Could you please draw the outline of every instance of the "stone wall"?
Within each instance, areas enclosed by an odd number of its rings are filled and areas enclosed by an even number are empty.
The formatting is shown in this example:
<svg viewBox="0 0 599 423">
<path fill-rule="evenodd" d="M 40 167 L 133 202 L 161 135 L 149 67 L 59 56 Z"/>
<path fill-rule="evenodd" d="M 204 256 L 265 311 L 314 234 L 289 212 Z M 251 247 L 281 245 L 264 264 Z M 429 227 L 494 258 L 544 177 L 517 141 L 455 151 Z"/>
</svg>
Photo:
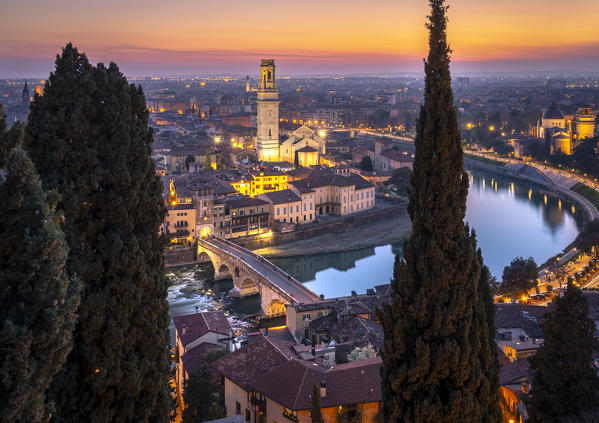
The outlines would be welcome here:
<svg viewBox="0 0 599 423">
<path fill-rule="evenodd" d="M 377 209 L 328 222 L 314 224 L 300 225 L 296 227 L 295 231 L 283 233 L 278 232 L 274 232 L 271 237 L 255 236 L 234 239 L 230 240 L 243 247 L 250 250 L 279 245 L 310 238 L 327 233 L 335 232 L 370 223 L 376 220 L 380 220 L 397 216 L 399 212 L 404 210 L 407 204 L 400 204 L 384 209 Z"/>
<path fill-rule="evenodd" d="M 175 247 L 167 248 L 165 254 L 165 268 L 194 264 L 197 262 L 196 257 L 196 252 L 197 250 L 195 246 L 191 246 L 187 247 Z"/>
</svg>

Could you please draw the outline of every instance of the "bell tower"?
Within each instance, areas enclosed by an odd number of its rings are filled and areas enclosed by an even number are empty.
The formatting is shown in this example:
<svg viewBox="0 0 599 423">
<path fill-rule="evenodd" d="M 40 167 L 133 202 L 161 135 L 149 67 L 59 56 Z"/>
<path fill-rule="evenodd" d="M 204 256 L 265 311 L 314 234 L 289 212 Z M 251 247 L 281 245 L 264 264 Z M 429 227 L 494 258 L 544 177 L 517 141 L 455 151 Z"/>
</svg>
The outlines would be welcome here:
<svg viewBox="0 0 599 423">
<path fill-rule="evenodd" d="M 262 59 L 260 71 L 260 79 L 257 92 L 257 151 L 258 159 L 262 161 L 280 161 L 279 146 L 279 108 L 278 89 L 275 77 L 275 64 L 273 59 Z"/>
</svg>

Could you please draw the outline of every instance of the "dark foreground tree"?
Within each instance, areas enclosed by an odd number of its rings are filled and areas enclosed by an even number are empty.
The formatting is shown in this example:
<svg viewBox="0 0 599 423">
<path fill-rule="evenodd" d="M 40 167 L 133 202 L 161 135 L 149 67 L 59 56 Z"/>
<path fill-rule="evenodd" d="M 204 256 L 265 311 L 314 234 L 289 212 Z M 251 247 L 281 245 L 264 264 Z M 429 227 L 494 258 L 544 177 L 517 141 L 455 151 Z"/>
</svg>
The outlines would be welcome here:
<svg viewBox="0 0 599 423">
<path fill-rule="evenodd" d="M 189 378 L 185 383 L 183 398 L 185 405 L 182 415 L 182 419 L 183 423 L 198 423 L 210 420 L 218 419 L 225 416 L 224 387 L 222 381 L 214 378 L 209 365 L 227 353 L 218 349 L 207 352 L 205 356 L 205 360 L 198 371 L 191 374 Z"/>
<path fill-rule="evenodd" d="M 594 338 L 595 324 L 588 316 L 588 303 L 581 290 L 569 284 L 563 296 L 554 298 L 554 305 L 541 324 L 544 336 L 544 343 L 530 360 L 531 368 L 534 372 L 532 385 L 530 417 L 532 422 L 563 422 L 569 419 L 574 420 L 590 412 L 596 412 L 599 408 L 599 378 L 592 364 L 592 355 L 597 346 Z"/>
<path fill-rule="evenodd" d="M 69 43 L 56 60 L 56 68 L 49 78 L 42 97 L 36 97 L 31 107 L 26 134 L 26 147 L 47 189 L 57 189 L 62 198 L 58 205 L 65 214 L 64 230 L 70 249 L 67 266 L 70 275 L 77 275 L 83 285 L 78 323 L 74 333 L 74 347 L 61 372 L 57 374 L 49 392 L 58 406 L 53 419 L 58 422 L 106 422 L 110 421 L 163 422 L 168 420 L 169 408 L 168 308 L 164 267 L 164 239 L 159 236 L 159 227 L 165 213 L 161 185 L 150 157 L 152 133 L 147 124 L 148 114 L 142 89 L 128 84 L 116 65 L 91 67 L 86 57 Z"/>
<path fill-rule="evenodd" d="M 495 348 L 492 343 L 488 316 L 492 313 L 487 280 L 481 276 L 481 262 L 476 246 L 475 236 L 464 223 L 469 178 L 463 169 L 463 156 L 452 92 L 449 65 L 450 50 L 446 40 L 446 7 L 442 0 L 430 0 L 431 12 L 427 26 L 429 30 L 429 54 L 425 64 L 425 97 L 417 127 L 414 168 L 411 181 L 412 188 L 408 209 L 412 222 L 412 234 L 404 246 L 405 261 L 397 259 L 394 273 L 391 304 L 385 305 L 380 315 L 385 335 L 382 376 L 384 422 L 448 423 L 453 422 L 500 422 L 501 413 L 496 390 L 497 385 Z"/>
<path fill-rule="evenodd" d="M 360 164 L 360 169 L 366 171 L 373 171 L 374 169 L 372 161 L 370 157 L 368 156 L 364 156 L 361 161 Z"/>
<path fill-rule="evenodd" d="M 509 266 L 504 267 L 502 278 L 502 283 L 500 289 L 502 293 L 519 298 L 523 296 L 526 297 L 529 291 L 537 285 L 538 271 L 537 265 L 533 257 L 529 257 L 527 260 L 522 257 L 517 257 L 512 260 Z"/>
<path fill-rule="evenodd" d="M 0 169 L 4 168 L 8 162 L 8 158 L 12 153 L 12 151 L 22 137 L 23 126 L 20 122 L 16 122 L 7 132 L 5 117 L 2 110 L 2 106 L 0 103 Z"/>
<path fill-rule="evenodd" d="M 59 225 L 59 218 L 54 212 L 55 194 L 47 195 L 43 190 L 34 166 L 22 151 L 15 150 L 9 155 L 6 181 L 0 183 L 0 315 L 0 422 L 33 422 L 46 421 L 53 408 L 46 402 L 46 390 L 55 374 L 59 371 L 71 348 L 71 337 L 75 324 L 79 295 L 78 283 L 70 280 L 66 274 L 67 245 Z"/>
<path fill-rule="evenodd" d="M 325 423 L 322 415 L 321 405 L 321 401 L 320 388 L 316 382 L 313 385 L 312 394 L 311 423 Z"/>
</svg>

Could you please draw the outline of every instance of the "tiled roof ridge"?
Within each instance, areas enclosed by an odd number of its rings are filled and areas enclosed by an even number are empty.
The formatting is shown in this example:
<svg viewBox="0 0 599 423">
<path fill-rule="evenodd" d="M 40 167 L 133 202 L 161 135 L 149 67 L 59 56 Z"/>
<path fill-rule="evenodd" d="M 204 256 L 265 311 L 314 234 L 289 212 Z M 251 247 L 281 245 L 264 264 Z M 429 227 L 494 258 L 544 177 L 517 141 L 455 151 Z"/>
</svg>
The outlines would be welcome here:
<svg viewBox="0 0 599 423">
<path fill-rule="evenodd" d="M 287 358 L 287 354 L 286 354 L 276 345 L 272 342 L 271 341 L 269 337 L 264 336 L 264 337 L 267 341 L 268 342 L 281 354 L 286 358 Z"/>
<path fill-rule="evenodd" d="M 294 409 L 296 409 L 298 405 L 299 397 L 299 395 L 301 391 L 301 386 L 303 386 L 305 380 L 308 373 L 308 369 L 304 366 L 304 372 L 301 383 L 299 385 L 300 389 L 297 389 L 296 395 L 293 404 Z"/>
</svg>

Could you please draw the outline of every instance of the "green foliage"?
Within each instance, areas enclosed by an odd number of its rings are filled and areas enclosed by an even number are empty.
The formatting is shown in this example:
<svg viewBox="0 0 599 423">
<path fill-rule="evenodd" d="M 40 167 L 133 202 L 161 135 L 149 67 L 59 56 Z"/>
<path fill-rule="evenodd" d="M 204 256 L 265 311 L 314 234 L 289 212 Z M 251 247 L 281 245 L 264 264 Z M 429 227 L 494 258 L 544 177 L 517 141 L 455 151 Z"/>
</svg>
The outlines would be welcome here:
<svg viewBox="0 0 599 423">
<path fill-rule="evenodd" d="M 26 132 L 25 145 L 40 174 L 43 185 L 48 189 L 55 189 L 62 195 L 58 206 L 65 215 L 64 230 L 70 250 L 66 271 L 82 280 L 83 288 L 78 321 L 74 334 L 74 347 L 62 370 L 55 378 L 49 392 L 58 407 L 53 417 L 56 422 L 167 421 L 170 410 L 169 379 L 167 286 L 164 269 L 164 238 L 159 235 L 159 227 L 165 215 L 161 184 L 150 157 L 152 134 L 147 122 L 148 114 L 142 89 L 129 84 L 115 64 L 91 66 L 85 56 L 69 43 L 57 57 L 55 70 L 49 77 L 43 96 L 36 96 L 32 105 Z"/>
<path fill-rule="evenodd" d="M 391 185 L 391 189 L 397 194 L 403 196 L 408 196 L 410 187 L 410 182 L 412 173 L 411 169 L 407 167 L 403 167 L 394 170 L 391 177 L 386 184 Z"/>
<path fill-rule="evenodd" d="M 361 170 L 368 171 L 373 171 L 374 169 L 372 161 L 370 157 L 368 156 L 364 156 L 361 161 L 360 165 L 359 166 Z"/>
<path fill-rule="evenodd" d="M 72 346 L 71 340 L 76 318 L 76 310 L 79 303 L 79 285 L 77 281 L 69 279 L 65 270 L 68 248 L 59 224 L 60 218 L 54 210 L 55 194 L 48 195 L 43 190 L 37 173 L 32 163 L 22 151 L 13 150 L 9 157 L 6 181 L 0 184 L 0 263 L 0 353 L 0 420 L 7 422 L 31 422 L 46 421 L 53 409 L 46 399 L 46 391 L 54 376 L 61 368 Z"/>
<path fill-rule="evenodd" d="M 194 162 L 195 162 L 195 160 L 194 156 L 190 155 L 186 157 L 185 162 L 185 166 L 187 170 L 189 170 L 190 164 Z"/>
<path fill-rule="evenodd" d="M 212 169 L 211 156 L 211 152 L 209 149 L 206 153 L 205 159 L 204 162 L 204 170 L 206 171 L 210 171 L 214 169 Z"/>
<path fill-rule="evenodd" d="M 588 316 L 588 303 L 583 293 L 577 288 L 569 284 L 563 296 L 554 298 L 554 305 L 541 324 L 544 336 L 544 343 L 535 355 L 529 359 L 534 374 L 533 378 L 530 402 L 530 422 L 545 422 L 582 421 L 574 419 L 588 412 L 597 411 L 599 406 L 599 378 L 592 364 L 592 355 L 597 346 L 594 338 L 595 324 Z"/>
<path fill-rule="evenodd" d="M 502 284 L 500 288 L 503 294 L 515 297 L 527 296 L 529 291 L 530 290 L 537 286 L 538 270 L 537 265 L 533 257 L 529 257 L 527 260 L 522 257 L 517 257 L 512 260 L 509 266 L 505 266 L 502 275 Z"/>
<path fill-rule="evenodd" d="M 579 182 L 569 189 L 581 195 L 585 198 L 592 203 L 595 208 L 599 209 L 599 192 L 590 187 L 587 186 Z"/>
<path fill-rule="evenodd" d="M 384 422 L 390 423 L 409 422 L 432 423 L 467 422 L 498 422 L 502 419 L 497 390 L 498 384 L 496 359 L 491 315 L 494 311 L 487 279 L 481 271 L 481 258 L 476 246 L 475 236 L 464 223 L 469 178 L 463 169 L 463 157 L 449 70 L 449 49 L 446 38 L 446 6 L 442 0 L 430 0 L 431 12 L 427 26 L 429 30 L 429 54 L 425 64 L 425 97 L 418 122 L 415 143 L 415 154 L 408 211 L 412 220 L 412 234 L 404 246 L 405 261 L 396 258 L 392 283 L 392 299 L 379 314 L 385 335 L 382 376 Z"/>
<path fill-rule="evenodd" d="M 225 416 L 224 387 L 222 380 L 215 380 L 210 369 L 209 365 L 227 353 L 223 350 L 217 349 L 206 353 L 205 357 L 205 361 L 197 372 L 192 373 L 185 384 L 183 398 L 185 404 L 185 408 L 182 413 L 183 423 L 197 423 L 209 420 L 217 419 Z"/>
<path fill-rule="evenodd" d="M 21 142 L 23 135 L 23 125 L 19 122 L 17 122 L 6 132 L 6 122 L 2 110 L 2 106 L 0 103 L 0 169 L 6 167 L 8 158 L 11 154 L 13 149 Z"/>
<path fill-rule="evenodd" d="M 316 382 L 313 384 L 312 395 L 311 423 L 325 423 L 322 415 L 321 407 L 321 403 L 320 388 Z"/>
<path fill-rule="evenodd" d="M 377 352 L 370 343 L 364 347 L 357 347 L 352 350 L 347 356 L 347 360 L 350 362 L 372 358 L 377 357 Z"/>
</svg>

